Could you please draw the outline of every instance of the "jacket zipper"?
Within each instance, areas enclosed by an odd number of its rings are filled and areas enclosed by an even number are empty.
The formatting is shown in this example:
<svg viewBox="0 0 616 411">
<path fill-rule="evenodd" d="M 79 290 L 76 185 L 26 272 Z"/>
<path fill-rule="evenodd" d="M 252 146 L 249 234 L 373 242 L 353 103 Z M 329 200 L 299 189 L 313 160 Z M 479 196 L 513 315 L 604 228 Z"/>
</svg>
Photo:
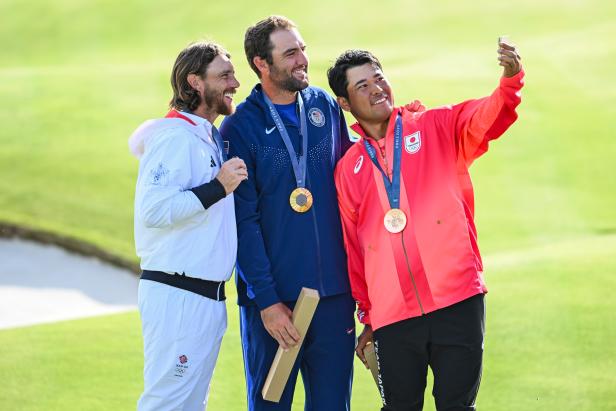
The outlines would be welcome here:
<svg viewBox="0 0 616 411">
<path fill-rule="evenodd" d="M 320 243 L 320 239 L 315 209 L 315 205 L 313 205 L 310 210 L 312 215 L 316 244 L 316 254 L 318 269 L 318 274 L 319 291 L 322 297 L 325 293 L 324 285 L 323 283 L 322 260 Z M 306 185 L 308 185 L 309 175 L 310 174 L 306 173 Z"/>
<path fill-rule="evenodd" d="M 399 233 L 401 234 L 401 240 L 406 262 L 408 272 L 410 276 L 413 286 L 414 290 L 421 312 L 422 315 L 426 315 L 422 304 L 419 295 L 415 280 L 411 270 L 407 253 L 404 241 L 403 233 Z"/>
<path fill-rule="evenodd" d="M 318 276 L 319 286 L 321 295 L 322 297 L 325 293 L 323 281 L 322 264 L 321 251 L 319 237 L 319 232 L 317 223 L 316 218 L 316 214 L 314 210 L 314 205 L 312 209 L 313 222 L 315 233 L 317 252 L 317 256 L 316 254 L 317 259 L 318 269 Z"/>
<path fill-rule="evenodd" d="M 322 262 L 321 252 L 318 227 L 315 209 L 315 206 L 313 205 L 310 210 L 312 216 L 315 236 L 316 244 L 316 254 L 318 269 L 318 274 L 319 292 L 322 297 L 325 293 L 323 281 Z M 302 147 L 302 137 L 301 131 L 298 133 L 299 137 L 299 147 L 301 151 Z M 307 169 L 306 171 L 305 182 L 307 187 L 309 182 L 309 174 Z M 297 128 L 297 125 L 289 124 L 290 125 L 285 124 L 286 127 L 291 126 Z M 303 153 L 302 151 L 301 155 L 308 155 L 308 153 Z M 308 147 L 305 148 L 308 150 Z"/>
</svg>

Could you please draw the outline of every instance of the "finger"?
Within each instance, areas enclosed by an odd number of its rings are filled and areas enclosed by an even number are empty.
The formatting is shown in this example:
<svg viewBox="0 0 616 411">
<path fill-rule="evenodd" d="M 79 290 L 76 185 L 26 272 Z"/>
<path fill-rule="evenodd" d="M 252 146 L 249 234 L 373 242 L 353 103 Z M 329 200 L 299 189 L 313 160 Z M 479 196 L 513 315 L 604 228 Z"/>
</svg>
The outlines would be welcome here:
<svg viewBox="0 0 616 411">
<path fill-rule="evenodd" d="M 360 349 L 359 347 L 355 349 L 357 357 L 362 361 L 362 362 L 367 369 L 368 367 L 367 361 L 363 352 L 363 349 Z"/>
<path fill-rule="evenodd" d="M 280 346 L 285 351 L 289 349 L 289 348 L 282 335 L 280 332 L 275 332 L 275 336 L 274 337 Z"/>
<path fill-rule="evenodd" d="M 505 41 L 500 41 L 498 44 L 500 47 L 509 50 L 515 50 L 515 45 L 509 43 Z"/>
<path fill-rule="evenodd" d="M 299 333 L 298 331 L 290 321 L 289 322 L 286 326 L 285 329 L 291 338 L 293 338 L 295 342 L 299 342 L 300 338 L 301 338 Z"/>
<path fill-rule="evenodd" d="M 237 157 L 235 157 L 233 158 L 228 160 L 224 163 L 232 167 L 236 167 L 244 161 Z"/>
<path fill-rule="evenodd" d="M 519 70 L 519 66 L 514 65 L 506 63 L 504 63 L 498 64 L 504 68 L 503 76 L 510 77 L 516 74 Z"/>
<path fill-rule="evenodd" d="M 297 341 L 293 339 L 286 329 L 282 329 L 281 331 L 281 335 L 288 347 L 293 347 L 297 345 Z"/>
<path fill-rule="evenodd" d="M 515 51 L 510 51 L 502 49 L 499 49 L 498 53 L 500 57 L 501 56 L 505 56 L 510 57 L 516 60 L 520 60 L 521 58 L 517 52 Z"/>
<path fill-rule="evenodd" d="M 499 56 L 498 60 L 502 63 L 505 63 L 510 65 L 513 66 L 516 64 L 516 60 L 514 58 L 506 56 Z"/>
<path fill-rule="evenodd" d="M 516 51 L 514 50 L 508 50 L 504 49 L 500 48 L 502 49 L 498 49 L 498 54 L 508 56 L 514 58 L 518 57 L 518 55 Z"/>
</svg>

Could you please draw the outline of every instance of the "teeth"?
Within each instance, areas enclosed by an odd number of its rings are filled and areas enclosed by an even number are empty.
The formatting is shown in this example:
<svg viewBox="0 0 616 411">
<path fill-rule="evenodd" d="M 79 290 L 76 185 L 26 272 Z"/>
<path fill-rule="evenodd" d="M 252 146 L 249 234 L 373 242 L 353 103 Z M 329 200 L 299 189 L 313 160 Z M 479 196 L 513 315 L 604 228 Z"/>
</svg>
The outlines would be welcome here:
<svg viewBox="0 0 616 411">
<path fill-rule="evenodd" d="M 374 102 L 373 105 L 379 104 L 384 102 L 386 101 L 386 97 L 382 97 L 382 98 Z"/>
</svg>

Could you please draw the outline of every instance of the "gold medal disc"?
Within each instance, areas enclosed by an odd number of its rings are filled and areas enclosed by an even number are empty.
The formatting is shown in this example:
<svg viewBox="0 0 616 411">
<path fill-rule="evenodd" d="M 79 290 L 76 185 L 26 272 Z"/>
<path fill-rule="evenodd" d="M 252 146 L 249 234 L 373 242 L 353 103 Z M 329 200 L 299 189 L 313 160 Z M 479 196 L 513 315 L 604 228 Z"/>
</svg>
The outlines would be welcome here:
<svg viewBox="0 0 616 411">
<path fill-rule="evenodd" d="M 405 227 L 407 222 L 407 218 L 404 212 L 399 209 L 395 208 L 390 210 L 385 214 L 384 221 L 384 225 L 387 231 L 391 233 L 398 233 L 402 231 Z"/>
<path fill-rule="evenodd" d="M 290 198 L 290 204 L 293 210 L 300 213 L 303 213 L 307 211 L 311 208 L 313 202 L 313 198 L 311 192 L 305 188 L 299 187 L 292 191 Z"/>
</svg>

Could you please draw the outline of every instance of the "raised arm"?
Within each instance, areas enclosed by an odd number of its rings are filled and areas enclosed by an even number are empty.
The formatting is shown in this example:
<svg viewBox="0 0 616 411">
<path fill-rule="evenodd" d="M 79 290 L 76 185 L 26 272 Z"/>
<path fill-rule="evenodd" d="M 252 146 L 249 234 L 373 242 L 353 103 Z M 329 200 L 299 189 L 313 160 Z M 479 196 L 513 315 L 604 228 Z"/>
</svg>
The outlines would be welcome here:
<svg viewBox="0 0 616 411">
<path fill-rule="evenodd" d="M 520 91 L 524 84 L 524 74 L 517 48 L 503 41 L 499 41 L 498 57 L 499 65 L 505 67 L 498 87 L 490 96 L 479 99 L 466 101 L 450 107 L 449 120 L 455 139 L 458 154 L 468 166 L 488 149 L 488 142 L 502 135 L 517 118 L 516 107 L 521 103 L 521 95 Z"/>
</svg>

